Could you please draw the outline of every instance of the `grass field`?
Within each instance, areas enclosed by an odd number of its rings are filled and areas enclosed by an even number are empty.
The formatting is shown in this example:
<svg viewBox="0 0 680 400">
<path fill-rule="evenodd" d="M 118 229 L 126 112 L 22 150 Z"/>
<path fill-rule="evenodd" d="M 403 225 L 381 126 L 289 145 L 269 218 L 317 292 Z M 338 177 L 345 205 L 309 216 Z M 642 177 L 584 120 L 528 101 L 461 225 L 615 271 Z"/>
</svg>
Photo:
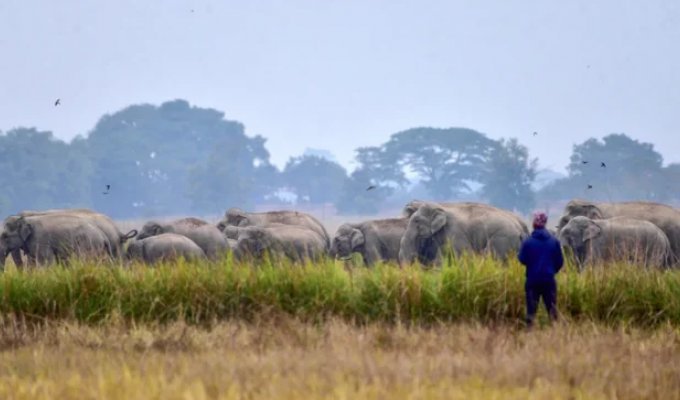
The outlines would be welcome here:
<svg viewBox="0 0 680 400">
<path fill-rule="evenodd" d="M 333 259 L 306 266 L 266 264 L 258 266 L 238 265 L 228 259 L 218 263 L 174 263 L 151 268 L 147 266 L 74 265 L 18 272 L 11 266 L 0 279 L 0 398 L 35 399 L 110 399 L 325 398 L 338 399 L 603 398 L 680 398 L 680 271 L 644 270 L 626 265 L 606 265 L 579 274 L 569 265 L 558 277 L 561 323 L 549 327 L 542 309 L 539 328 L 527 333 L 521 323 L 524 311 L 523 270 L 515 261 L 504 267 L 485 257 L 468 256 L 449 260 L 444 267 L 428 270 L 383 265 L 373 269 L 349 268 Z"/>
<path fill-rule="evenodd" d="M 639 399 L 643 398 L 672 399 L 680 397 L 680 334 L 669 325 L 653 330 L 603 328 L 592 324 L 565 324 L 528 332 L 505 326 L 470 324 L 439 324 L 426 328 L 396 324 L 370 324 L 361 326 L 331 319 L 323 324 L 303 323 L 287 317 L 259 323 L 221 322 L 209 327 L 200 327 L 179 322 L 166 325 L 133 325 L 111 322 L 95 326 L 61 322 L 28 327 L 16 322 L 5 321 L 0 332 L 0 398 L 7 399 L 451 399 Z"/>
<path fill-rule="evenodd" d="M 379 322 L 425 324 L 457 322 L 518 323 L 524 314 L 524 269 L 515 262 L 503 267 L 490 258 L 470 256 L 449 260 L 442 268 L 424 270 L 416 266 L 400 269 L 389 264 L 372 268 L 346 268 L 339 262 L 331 260 L 305 266 L 266 264 L 256 267 L 235 264 L 229 259 L 219 263 L 176 263 L 152 268 L 141 265 L 122 267 L 78 265 L 21 271 L 10 269 L 0 276 L 0 313 L 37 321 L 62 319 L 86 322 L 98 322 L 113 318 L 146 322 L 165 322 L 181 320 L 191 323 L 203 323 L 226 319 L 250 320 L 269 314 L 284 314 L 305 321 L 317 322 L 329 318 L 339 318 L 356 323 Z M 680 271 L 645 270 L 627 265 L 608 265 L 578 274 L 572 265 L 558 275 L 560 313 L 566 321 L 584 321 L 645 328 L 666 323 L 680 326 Z"/>
</svg>

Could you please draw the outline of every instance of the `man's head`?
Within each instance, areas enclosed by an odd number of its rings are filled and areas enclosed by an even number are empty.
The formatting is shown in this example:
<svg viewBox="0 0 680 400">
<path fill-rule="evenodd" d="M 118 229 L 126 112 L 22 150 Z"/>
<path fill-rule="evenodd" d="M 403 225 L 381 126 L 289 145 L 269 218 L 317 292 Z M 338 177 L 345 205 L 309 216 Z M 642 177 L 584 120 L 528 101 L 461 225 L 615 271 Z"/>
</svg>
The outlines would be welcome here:
<svg viewBox="0 0 680 400">
<path fill-rule="evenodd" d="M 534 229 L 544 229 L 546 225 L 548 220 L 547 216 L 545 212 L 538 211 L 533 214 L 533 219 L 532 223 Z"/>
</svg>

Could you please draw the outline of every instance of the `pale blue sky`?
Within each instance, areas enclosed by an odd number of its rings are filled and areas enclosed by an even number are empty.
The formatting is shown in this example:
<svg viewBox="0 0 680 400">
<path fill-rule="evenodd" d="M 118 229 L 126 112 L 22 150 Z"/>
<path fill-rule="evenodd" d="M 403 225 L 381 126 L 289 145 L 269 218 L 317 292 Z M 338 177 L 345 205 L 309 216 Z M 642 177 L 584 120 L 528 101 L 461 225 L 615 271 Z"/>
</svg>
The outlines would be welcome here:
<svg viewBox="0 0 680 400">
<path fill-rule="evenodd" d="M 132 103 L 156 103 L 182 97 L 194 104 L 223 110 L 228 118 L 244 122 L 248 133 L 266 136 L 273 161 L 281 166 L 289 156 L 301 154 L 306 147 L 330 149 L 347 166 L 356 147 L 383 143 L 392 133 L 414 126 L 460 126 L 476 129 L 494 138 L 517 137 L 543 165 L 561 170 L 568 161 L 573 142 L 622 131 L 638 139 L 653 142 L 668 162 L 680 160 L 680 1 L 591 0 L 587 1 L 401 1 L 341 0 L 334 1 L 92 0 L 1 0 L 0 5 L 0 130 L 26 125 L 53 131 L 60 138 L 68 139 L 91 129 L 102 114 L 114 112 Z M 63 99 L 60 108 L 52 105 L 56 98 Z"/>
</svg>

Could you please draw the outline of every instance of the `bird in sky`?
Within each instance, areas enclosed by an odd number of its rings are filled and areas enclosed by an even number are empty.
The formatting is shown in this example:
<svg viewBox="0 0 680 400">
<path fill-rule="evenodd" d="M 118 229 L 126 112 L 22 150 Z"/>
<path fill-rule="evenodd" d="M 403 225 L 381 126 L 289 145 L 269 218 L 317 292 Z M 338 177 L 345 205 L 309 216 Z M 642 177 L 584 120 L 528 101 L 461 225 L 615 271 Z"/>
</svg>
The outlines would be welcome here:
<svg viewBox="0 0 680 400">
<path fill-rule="evenodd" d="M 55 102 L 54 101 L 54 105 L 55 107 L 60 105 L 61 103 L 60 98 L 57 98 Z"/>
<path fill-rule="evenodd" d="M 591 189 L 594 187 L 590 184 L 588 184 L 587 187 L 587 189 Z"/>
<path fill-rule="evenodd" d="M 538 132 L 534 131 L 533 134 L 533 136 L 537 136 L 538 134 Z"/>
<path fill-rule="evenodd" d="M 111 185 L 109 184 L 107 184 L 106 187 L 106 191 L 102 193 L 105 195 L 109 194 Z"/>
<path fill-rule="evenodd" d="M 368 191 L 372 190 L 376 188 L 376 186 L 372 185 L 371 185 L 365 190 Z"/>
<path fill-rule="evenodd" d="M 582 164 L 588 164 L 588 161 L 584 161 L 586 160 L 582 161 Z"/>
<path fill-rule="evenodd" d="M 601 162 L 601 166 L 602 168 L 606 168 L 606 164 L 603 162 Z"/>
</svg>

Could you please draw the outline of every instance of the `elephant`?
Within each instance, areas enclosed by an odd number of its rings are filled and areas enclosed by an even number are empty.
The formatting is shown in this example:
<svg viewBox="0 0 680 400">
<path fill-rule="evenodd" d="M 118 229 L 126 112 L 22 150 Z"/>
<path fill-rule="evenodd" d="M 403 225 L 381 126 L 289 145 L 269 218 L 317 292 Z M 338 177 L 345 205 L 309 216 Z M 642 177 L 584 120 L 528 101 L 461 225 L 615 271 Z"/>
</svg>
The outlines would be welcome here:
<svg viewBox="0 0 680 400">
<path fill-rule="evenodd" d="M 471 207 L 479 212 L 486 212 L 503 213 L 515 221 L 518 228 L 522 230 L 524 236 L 528 238 L 529 230 L 526 224 L 522 219 L 522 218 L 512 212 L 481 203 L 465 202 L 454 203 L 446 202 L 434 203 L 446 209 L 452 208 L 453 209 L 469 208 Z M 410 218 L 423 204 L 428 204 L 428 202 L 419 200 L 413 200 L 405 205 L 402 211 L 402 215 L 407 218 Z"/>
<path fill-rule="evenodd" d="M 299 225 L 312 230 L 321 236 L 325 242 L 327 250 L 330 246 L 330 241 L 329 236 L 324 226 L 314 217 L 306 213 L 294 211 L 273 211 L 257 213 L 249 213 L 237 208 L 231 208 L 225 212 L 224 218 L 217 224 L 218 230 L 224 231 L 227 226 L 236 226 L 240 227 L 251 226 L 266 226 L 272 224 Z"/>
<path fill-rule="evenodd" d="M 61 214 L 41 215 L 14 218 L 8 228 L 7 224 L 4 231 L 0 237 L 0 241 L 6 252 L 24 250 L 31 264 L 46 264 L 66 261 L 73 256 L 93 257 L 110 259 L 113 255 L 110 242 L 104 233 L 92 221 L 75 215 Z"/>
<path fill-rule="evenodd" d="M 109 217 L 103 214 L 87 209 L 51 209 L 53 210 L 35 211 L 23 211 L 17 215 L 8 217 L 5 221 L 5 224 L 10 230 L 13 229 L 12 225 L 19 217 L 29 217 L 47 215 L 68 215 L 77 216 L 88 220 L 97 226 L 106 236 L 109 241 L 112 254 L 115 259 L 119 258 L 122 254 L 123 247 L 126 241 L 136 236 L 138 231 L 132 230 L 127 233 L 123 234 Z M 17 250 L 11 253 L 16 265 L 21 267 L 22 263 L 20 252 Z"/>
<path fill-rule="evenodd" d="M 152 264 L 163 261 L 167 261 L 174 260 L 181 257 L 188 260 L 207 258 L 205 252 L 195 243 L 190 239 L 185 236 L 174 233 L 162 233 L 157 235 L 135 240 L 128 245 L 127 252 L 127 258 L 130 260 L 138 260 Z"/>
<path fill-rule="evenodd" d="M 661 229 L 666 234 L 671 246 L 671 251 L 670 262 L 676 264 L 680 262 L 680 211 L 670 206 L 651 202 L 643 202 L 597 203 L 576 199 L 570 201 L 565 207 L 564 213 L 559 222 L 557 228 L 558 232 L 568 223 L 570 219 L 576 216 L 583 216 L 593 219 L 606 219 L 616 217 L 627 217 L 651 222 Z"/>
<path fill-rule="evenodd" d="M 442 206 L 435 203 L 422 203 L 410 217 L 406 230 L 400 242 L 399 259 L 401 264 L 412 262 L 416 259 L 425 264 L 429 264 L 440 259 L 442 254 L 442 248 L 447 245 L 451 246 L 453 251 L 458 254 L 467 251 L 479 253 L 489 253 L 505 260 L 512 251 L 516 251 L 528 233 L 525 225 L 518 223 L 519 218 L 506 211 L 482 204 L 472 203 L 458 203 Z"/>
<path fill-rule="evenodd" d="M 344 224 L 339 227 L 332 241 L 330 252 L 331 257 L 348 258 L 354 252 L 360 253 L 366 265 L 370 266 L 380 261 L 398 261 L 400 242 L 408 223 L 408 218 L 393 218 L 387 219 L 372 220 L 353 224 Z"/>
<path fill-rule="evenodd" d="M 166 233 L 175 233 L 186 237 L 190 239 L 200 247 L 210 259 L 216 259 L 222 256 L 229 251 L 230 247 L 226 237 L 216 227 L 196 218 L 186 218 L 166 223 L 151 221 L 146 223 L 137 237 L 140 240 Z"/>
<path fill-rule="evenodd" d="M 559 234 L 561 242 L 572 249 L 580 269 L 590 263 L 605 261 L 627 261 L 646 266 L 662 267 L 667 265 L 671 251 L 670 243 L 665 233 L 652 222 L 625 217 L 616 217 L 608 219 L 592 219 L 582 216 L 576 216 L 563 226 Z"/>
<path fill-rule="evenodd" d="M 235 258 L 241 261 L 251 257 L 257 260 L 262 259 L 266 252 L 275 259 L 287 258 L 295 262 L 311 259 L 318 259 L 326 254 L 326 243 L 317 232 L 303 226 L 279 224 L 272 224 L 263 226 L 238 227 L 238 239 L 234 252 Z"/>
<path fill-rule="evenodd" d="M 4 267 L 7 254 L 6 248 L 3 242 L 5 241 L 1 240 L 0 241 L 0 271 L 4 270 Z M 0 238 L 2 238 L 2 235 L 3 231 L 0 231 Z"/>
</svg>

